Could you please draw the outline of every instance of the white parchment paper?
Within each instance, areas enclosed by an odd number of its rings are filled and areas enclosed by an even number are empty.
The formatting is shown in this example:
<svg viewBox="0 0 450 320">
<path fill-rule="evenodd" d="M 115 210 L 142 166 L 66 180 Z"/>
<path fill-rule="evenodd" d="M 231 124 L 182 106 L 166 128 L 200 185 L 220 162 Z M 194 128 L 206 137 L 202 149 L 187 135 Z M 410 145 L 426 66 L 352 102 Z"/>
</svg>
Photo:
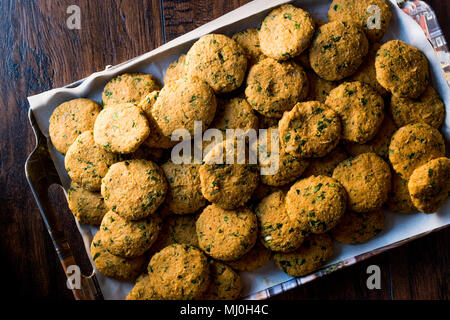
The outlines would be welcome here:
<svg viewBox="0 0 450 320">
<path fill-rule="evenodd" d="M 223 33 L 230 36 L 236 32 L 252 27 L 258 29 L 264 17 L 272 8 L 284 3 L 292 2 L 296 5 L 310 12 L 314 18 L 327 21 L 327 13 L 331 0 L 299 0 L 295 1 L 277 0 L 257 0 L 247 4 L 168 43 L 146 54 L 114 67 L 93 74 L 79 83 L 63 88 L 54 89 L 28 98 L 30 106 L 37 120 L 38 125 L 44 135 L 48 137 L 49 119 L 54 109 L 61 103 L 70 99 L 84 97 L 100 102 L 102 89 L 108 80 L 120 73 L 132 71 L 151 73 L 162 83 L 166 67 L 181 54 L 186 52 L 195 40 L 207 33 Z M 427 215 L 420 213 L 407 215 L 387 212 L 385 229 L 380 235 L 365 244 L 351 245 L 336 244 L 334 257 L 331 264 L 369 252 L 385 246 L 450 224 L 450 201 L 435 214 Z M 400 39 L 419 48 L 427 57 L 430 62 L 433 84 L 444 101 L 447 111 L 442 131 L 447 141 L 450 141 L 450 93 L 441 67 L 433 49 L 419 25 L 415 22 L 395 5 L 395 0 L 391 0 L 392 20 L 383 42 L 394 39 Z M 292 278 L 280 271 L 272 262 L 252 273 L 241 273 L 244 281 L 244 296 L 269 288 Z M 132 287 L 132 283 L 121 282 L 102 276 L 93 266 L 105 299 L 124 299 Z M 64 157 L 50 144 L 49 149 L 66 191 L 70 184 L 70 180 L 64 168 Z M 77 223 L 89 255 L 90 243 L 98 228 Z"/>
</svg>

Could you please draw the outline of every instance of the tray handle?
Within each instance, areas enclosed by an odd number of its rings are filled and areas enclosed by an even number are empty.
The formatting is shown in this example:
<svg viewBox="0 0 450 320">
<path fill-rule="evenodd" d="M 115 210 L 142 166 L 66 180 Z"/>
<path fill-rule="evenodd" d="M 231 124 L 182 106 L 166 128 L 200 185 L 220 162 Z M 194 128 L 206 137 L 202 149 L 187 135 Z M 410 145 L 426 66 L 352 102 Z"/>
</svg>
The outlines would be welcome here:
<svg viewBox="0 0 450 320">
<path fill-rule="evenodd" d="M 68 279 L 70 275 L 68 272 L 68 268 L 73 265 L 77 265 L 71 249 L 64 234 L 63 229 L 51 204 L 48 194 L 48 189 L 51 185 L 56 184 L 62 186 L 62 184 L 47 148 L 47 139 L 38 128 L 33 112 L 30 109 L 28 113 L 30 123 L 35 134 L 37 143 L 35 148 L 29 156 L 25 164 L 25 171 L 27 179 L 47 230 L 50 236 L 59 260 Z M 71 289 L 76 300 L 102 300 L 103 296 L 94 272 L 89 276 L 81 275 L 79 289 L 75 288 Z"/>
</svg>

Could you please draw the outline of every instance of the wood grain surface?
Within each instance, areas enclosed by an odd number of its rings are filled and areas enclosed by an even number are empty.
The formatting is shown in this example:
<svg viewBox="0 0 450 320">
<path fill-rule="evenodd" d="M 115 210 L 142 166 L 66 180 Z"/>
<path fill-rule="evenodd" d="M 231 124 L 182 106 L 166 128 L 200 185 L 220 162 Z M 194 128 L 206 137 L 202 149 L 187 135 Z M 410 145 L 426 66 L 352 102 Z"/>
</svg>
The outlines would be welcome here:
<svg viewBox="0 0 450 320">
<path fill-rule="evenodd" d="M 3 290 L 9 297 L 67 299 L 73 299 L 71 291 L 66 288 L 64 275 L 25 178 L 24 163 L 35 144 L 34 136 L 28 122 L 26 97 L 56 87 L 62 86 L 82 78 L 109 65 L 117 64 L 149 51 L 172 39 L 220 16 L 248 2 L 244 0 L 215 1 L 211 0 L 156 0 L 104 0 L 100 1 L 78 0 L 1 0 L 0 5 L 0 53 L 1 57 L 0 76 L 0 193 L 1 261 L 8 290 Z M 443 230 L 308 284 L 280 295 L 273 299 L 449 299 L 450 230 Z M 80 236 L 75 231 L 73 218 L 66 206 L 63 194 L 53 187 L 51 193 L 54 203 L 58 204 L 59 212 L 72 247 L 82 247 Z M 366 267 L 372 264 L 380 265 L 382 276 L 382 290 L 368 290 L 366 286 Z M 450 34 L 447 18 L 450 13 L 449 1 L 434 0 L 429 2 L 435 10 L 445 34 Z M 69 30 L 66 25 L 67 7 L 75 3 L 82 9 L 82 30 Z M 82 255 L 76 257 L 86 273 L 89 269 L 86 257 Z"/>
</svg>

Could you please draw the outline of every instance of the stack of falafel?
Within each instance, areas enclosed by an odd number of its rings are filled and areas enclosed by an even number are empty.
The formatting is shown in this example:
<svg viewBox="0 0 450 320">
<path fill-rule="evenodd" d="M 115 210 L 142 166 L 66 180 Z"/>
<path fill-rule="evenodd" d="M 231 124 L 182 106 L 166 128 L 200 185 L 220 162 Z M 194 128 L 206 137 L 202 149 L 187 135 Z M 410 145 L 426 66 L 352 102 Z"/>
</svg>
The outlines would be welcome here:
<svg viewBox="0 0 450 320">
<path fill-rule="evenodd" d="M 394 212 L 434 212 L 446 202 L 450 192 L 450 160 L 445 157 L 445 143 L 440 131 L 446 108 L 431 85 L 427 58 L 417 48 L 397 40 L 378 44 L 390 24 L 391 12 L 385 0 L 333 0 L 328 13 L 329 22 L 314 21 L 308 12 L 289 4 L 278 7 L 269 13 L 258 30 L 249 29 L 229 37 L 219 34 L 206 34 L 167 69 L 162 89 L 153 76 L 139 73 L 122 74 L 109 81 L 103 90 L 102 105 L 87 99 L 75 99 L 58 106 L 50 119 L 50 137 L 55 148 L 65 155 L 65 165 L 72 182 L 68 195 L 69 207 L 80 222 L 101 226 L 91 245 L 91 255 L 97 269 L 106 276 L 121 280 L 138 280 L 126 299 L 237 299 L 243 288 L 238 271 L 253 271 L 273 259 L 279 268 L 291 276 L 305 276 L 322 266 L 333 257 L 333 240 L 348 244 L 366 242 L 380 233 L 384 225 L 383 205 Z M 279 139 L 278 172 L 272 175 L 260 175 L 260 164 L 221 164 L 207 161 L 235 140 L 211 143 L 202 163 L 177 164 L 170 159 L 171 148 L 178 143 L 171 140 L 172 132 L 181 128 L 194 135 L 195 121 L 202 121 L 202 132 L 209 128 L 226 129 L 277 129 Z M 379 19 L 373 16 L 369 6 L 379 7 Z M 270 135 L 268 142 L 258 146 L 270 150 Z"/>
</svg>

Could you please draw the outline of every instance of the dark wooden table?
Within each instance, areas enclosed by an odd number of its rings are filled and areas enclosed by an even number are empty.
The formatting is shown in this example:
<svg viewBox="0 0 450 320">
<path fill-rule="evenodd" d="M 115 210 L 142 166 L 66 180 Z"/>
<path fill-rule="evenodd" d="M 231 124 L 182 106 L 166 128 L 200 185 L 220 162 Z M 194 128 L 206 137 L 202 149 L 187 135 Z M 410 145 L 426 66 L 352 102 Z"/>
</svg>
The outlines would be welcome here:
<svg viewBox="0 0 450 320">
<path fill-rule="evenodd" d="M 28 105 L 25 97 L 53 88 L 65 85 L 102 69 L 107 65 L 113 65 L 149 51 L 178 36 L 183 34 L 249 1 L 243 0 L 207 0 L 185 1 L 155 0 L 1 0 L 0 5 L 0 81 L 0 192 L 1 264 L 6 270 L 1 276 L 11 288 L 6 291 L 9 297 L 73 299 L 72 294 L 65 286 L 65 278 L 25 178 L 24 162 L 36 143 L 27 118 Z M 276 297 L 280 299 L 449 299 L 450 230 L 443 230 L 301 287 Z M 382 290 L 368 290 L 366 286 L 366 267 L 372 264 L 380 265 L 382 277 Z M 449 1 L 429 0 L 430 4 L 434 7 L 446 35 L 450 34 L 447 18 L 450 14 L 450 5 Z M 66 25 L 68 6 L 75 3 L 81 7 L 81 30 L 69 30 Z M 60 209 L 71 242 L 74 246 L 81 245 L 80 237 L 75 234 L 73 220 L 66 207 Z M 64 203 L 61 192 L 52 190 L 52 199 Z M 82 265 L 86 266 L 86 257 L 79 257 Z"/>
</svg>

